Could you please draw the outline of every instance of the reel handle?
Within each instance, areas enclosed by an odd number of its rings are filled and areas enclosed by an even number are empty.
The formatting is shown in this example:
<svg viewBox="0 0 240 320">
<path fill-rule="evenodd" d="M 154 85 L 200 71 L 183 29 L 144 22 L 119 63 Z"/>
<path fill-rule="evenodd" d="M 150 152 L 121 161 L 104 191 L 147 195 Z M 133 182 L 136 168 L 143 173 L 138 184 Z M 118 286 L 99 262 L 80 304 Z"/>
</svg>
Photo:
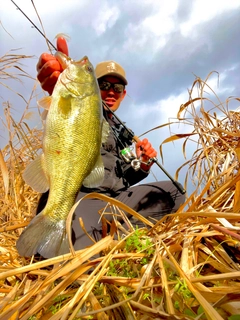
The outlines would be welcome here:
<svg viewBox="0 0 240 320">
<path fill-rule="evenodd" d="M 172 182 L 179 191 L 181 194 L 185 194 L 186 192 L 186 191 L 181 185 L 178 181 L 174 180 L 172 176 L 167 172 L 159 162 L 157 158 L 152 158 L 148 160 L 152 161 L 157 164 L 159 168 L 163 171 Z M 137 135 L 133 136 L 133 141 L 137 143 L 137 142 L 141 140 L 136 136 Z"/>
</svg>

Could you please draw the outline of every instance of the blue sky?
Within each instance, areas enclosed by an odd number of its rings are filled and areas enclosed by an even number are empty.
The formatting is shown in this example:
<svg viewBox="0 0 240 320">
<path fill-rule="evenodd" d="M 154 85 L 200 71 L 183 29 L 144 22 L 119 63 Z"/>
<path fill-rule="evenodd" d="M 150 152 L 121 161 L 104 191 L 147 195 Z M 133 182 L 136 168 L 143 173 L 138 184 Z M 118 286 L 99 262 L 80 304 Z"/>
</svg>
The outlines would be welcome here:
<svg viewBox="0 0 240 320">
<path fill-rule="evenodd" d="M 152 128 L 160 125 L 175 117 L 180 105 L 188 100 L 188 92 L 196 76 L 205 79 L 211 71 L 217 71 L 219 75 L 219 84 L 217 75 L 211 77 L 210 84 L 221 100 L 225 101 L 229 96 L 239 96 L 240 70 L 240 39 L 239 35 L 240 25 L 240 0 L 227 1 L 223 0 L 197 0 L 193 1 L 181 0 L 162 1 L 152 0 L 100 0 L 70 0 L 66 1 L 60 0 L 43 1 L 35 0 L 35 4 L 44 26 L 48 38 L 53 42 L 56 35 L 62 33 L 70 35 L 69 48 L 70 56 L 74 59 L 79 59 L 86 54 L 94 65 L 101 61 L 108 60 L 114 60 L 120 63 L 126 70 L 128 82 L 127 90 L 128 94 L 118 112 L 118 116 L 138 135 Z M 14 49 L 19 49 L 15 53 L 35 56 L 22 62 L 23 67 L 34 79 L 36 75 L 36 64 L 41 53 L 49 51 L 43 37 L 34 29 L 23 15 L 18 11 L 10 0 L 5 0 L 1 5 L 0 20 L 6 31 L 0 26 L 0 34 L 1 40 L 0 57 Z M 176 170 L 184 161 L 180 142 L 163 146 L 164 156 L 164 166 L 173 176 Z M 25 102 L 14 93 L 1 87 L 0 92 L 1 107 L 0 116 L 3 117 L 3 103 L 8 100 L 14 108 L 14 117 L 18 120 L 26 106 Z M 35 81 L 24 79 L 24 83 L 10 82 L 5 82 L 29 100 Z M 166 127 L 146 135 L 157 150 L 163 140 L 170 134 Z M 38 20 L 30 0 L 17 0 L 15 1 L 28 16 L 40 27 Z M 38 85 L 36 98 L 29 103 L 32 110 L 36 111 L 36 101 L 43 93 Z M 154 166 L 153 170 L 158 180 L 167 179 L 158 167 Z M 37 115 L 29 122 L 32 126 L 41 125 Z M 5 138 L 6 134 L 0 124 L 0 135 Z M 2 137 L 1 148 L 6 144 Z"/>
</svg>

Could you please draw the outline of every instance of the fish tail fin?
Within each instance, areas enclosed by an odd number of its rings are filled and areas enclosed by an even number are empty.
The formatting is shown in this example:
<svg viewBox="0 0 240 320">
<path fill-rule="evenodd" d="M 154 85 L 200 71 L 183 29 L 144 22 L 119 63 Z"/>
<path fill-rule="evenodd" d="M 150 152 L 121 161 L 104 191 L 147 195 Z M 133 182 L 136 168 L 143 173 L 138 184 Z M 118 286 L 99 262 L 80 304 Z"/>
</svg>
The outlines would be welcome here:
<svg viewBox="0 0 240 320">
<path fill-rule="evenodd" d="M 45 258 L 51 258 L 60 255 L 64 254 L 69 253 L 69 243 L 67 234 L 66 229 L 66 220 L 52 221 L 48 216 L 44 214 L 44 209 L 42 212 L 33 218 L 33 219 L 20 236 L 16 244 L 17 249 L 20 255 L 23 256 L 28 257 L 38 253 Z"/>
</svg>

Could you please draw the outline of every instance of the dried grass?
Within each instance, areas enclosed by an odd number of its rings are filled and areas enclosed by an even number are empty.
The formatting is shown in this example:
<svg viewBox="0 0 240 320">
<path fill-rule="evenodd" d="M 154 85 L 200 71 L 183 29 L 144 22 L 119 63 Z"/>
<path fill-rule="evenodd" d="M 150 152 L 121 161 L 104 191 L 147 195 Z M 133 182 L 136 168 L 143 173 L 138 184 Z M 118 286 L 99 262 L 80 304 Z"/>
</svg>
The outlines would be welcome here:
<svg viewBox="0 0 240 320">
<path fill-rule="evenodd" d="M 0 153 L 1 178 L 0 183 L 1 220 L 0 233 L 0 319 L 40 319 L 44 320 L 71 319 L 195 319 L 230 319 L 234 315 L 240 315 L 240 271 L 239 232 L 240 228 L 239 197 L 239 113 L 228 111 L 229 98 L 225 103 L 214 104 L 210 111 L 206 111 L 204 92 L 207 82 L 197 78 L 190 93 L 189 101 L 180 107 L 177 121 L 192 124 L 193 130 L 187 134 L 173 134 L 164 143 L 184 138 L 183 153 L 191 137 L 197 136 L 197 146 L 191 159 L 180 167 L 189 166 L 187 178 L 197 176 L 196 190 L 188 197 L 186 202 L 177 212 L 139 229 L 134 229 L 128 220 L 129 230 L 125 230 L 115 222 L 111 226 L 111 233 L 117 232 L 118 240 L 113 240 L 110 234 L 89 248 L 62 256 L 42 261 L 35 257 L 28 259 L 19 256 L 14 245 L 21 232 L 34 215 L 38 196 L 22 179 L 22 171 L 41 149 L 42 130 L 30 129 L 23 117 L 17 124 L 11 115 L 11 106 L 5 105 L 5 124 L 9 133 L 9 142 Z M 143 219 L 120 203 L 104 198 L 114 206 L 120 215 L 127 211 L 133 214 L 138 220 Z M 193 89 L 199 85 L 199 97 L 193 97 Z M 200 102 L 200 108 L 194 105 Z"/>
</svg>

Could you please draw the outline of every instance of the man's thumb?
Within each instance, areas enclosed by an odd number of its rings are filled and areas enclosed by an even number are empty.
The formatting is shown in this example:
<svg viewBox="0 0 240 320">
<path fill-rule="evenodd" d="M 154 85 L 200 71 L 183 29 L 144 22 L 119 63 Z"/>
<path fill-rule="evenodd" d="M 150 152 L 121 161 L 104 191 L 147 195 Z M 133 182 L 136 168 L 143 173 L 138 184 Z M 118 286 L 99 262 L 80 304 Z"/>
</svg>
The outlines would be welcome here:
<svg viewBox="0 0 240 320">
<path fill-rule="evenodd" d="M 59 36 L 57 39 L 57 50 L 67 55 L 67 56 L 69 55 L 67 42 L 65 38 L 63 36 Z"/>
</svg>

